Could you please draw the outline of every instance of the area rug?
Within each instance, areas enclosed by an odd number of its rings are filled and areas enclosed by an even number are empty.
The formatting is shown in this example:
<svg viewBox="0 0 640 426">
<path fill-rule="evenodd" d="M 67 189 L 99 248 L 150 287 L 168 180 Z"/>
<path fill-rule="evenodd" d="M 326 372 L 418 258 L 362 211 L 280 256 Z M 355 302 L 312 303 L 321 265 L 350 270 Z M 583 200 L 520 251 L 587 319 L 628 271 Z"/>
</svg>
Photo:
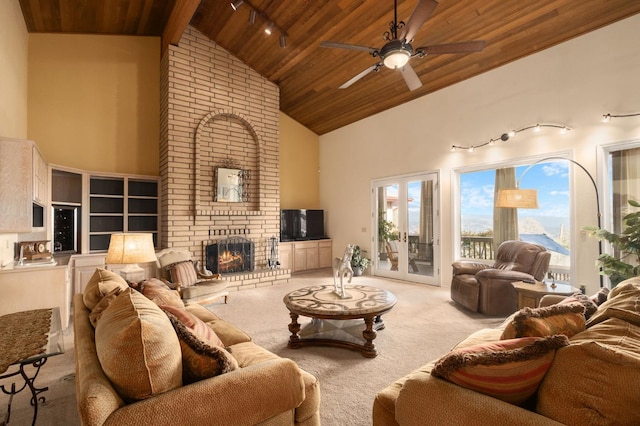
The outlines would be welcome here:
<svg viewBox="0 0 640 426">
<path fill-rule="evenodd" d="M 333 283 L 330 269 L 294 275 L 289 283 L 231 293 L 228 305 L 220 301 L 206 306 L 212 311 L 247 332 L 257 344 L 279 355 L 296 361 L 301 367 L 319 378 L 322 398 L 321 407 L 322 426 L 350 426 L 371 425 L 372 404 L 376 392 L 415 369 L 440 356 L 469 334 L 478 329 L 497 326 L 502 322 L 502 318 L 488 318 L 459 308 L 450 300 L 449 289 L 366 276 L 354 277 L 352 283 L 380 287 L 390 291 L 398 297 L 397 305 L 383 317 L 386 328 L 379 331 L 374 342 L 379 353 L 376 358 L 365 358 L 358 352 L 340 348 L 322 347 L 287 348 L 289 315 L 282 300 L 286 293 L 305 286 Z M 37 386 L 48 386 L 49 390 L 44 393 L 46 401 L 39 409 L 37 425 L 42 426 L 67 426 L 80 424 L 75 398 L 73 333 L 71 324 L 64 334 L 65 354 L 53 357 L 43 366 L 36 382 Z M 31 424 L 32 408 L 25 393 L 14 400 L 10 424 L 21 425 Z M 0 419 L 6 410 L 6 400 L 0 396 Z M 301 323 L 307 319 L 300 317 Z"/>
<path fill-rule="evenodd" d="M 458 342 L 474 331 L 499 325 L 504 318 L 490 318 L 458 308 L 449 298 L 449 289 L 368 276 L 354 277 L 351 284 L 365 285 L 383 288 L 395 294 L 398 300 L 396 306 L 383 317 L 385 328 L 379 331 L 374 342 L 379 354 L 376 358 L 365 358 L 358 352 L 345 349 L 328 347 L 306 347 L 290 350 L 286 345 L 290 334 L 287 327 L 290 320 L 289 313 L 283 302 L 283 297 L 290 291 L 307 286 L 333 283 L 330 271 L 322 271 L 295 275 L 288 284 L 243 291 L 231 294 L 227 305 L 220 303 L 210 304 L 207 308 L 247 332 L 257 344 L 283 357 L 292 359 L 302 368 L 319 378 L 321 391 L 321 419 L 324 426 L 353 425 L 372 425 L 371 412 L 375 394 L 390 383 L 442 355 Z M 299 322 L 303 325 L 311 320 L 299 316 Z"/>
</svg>

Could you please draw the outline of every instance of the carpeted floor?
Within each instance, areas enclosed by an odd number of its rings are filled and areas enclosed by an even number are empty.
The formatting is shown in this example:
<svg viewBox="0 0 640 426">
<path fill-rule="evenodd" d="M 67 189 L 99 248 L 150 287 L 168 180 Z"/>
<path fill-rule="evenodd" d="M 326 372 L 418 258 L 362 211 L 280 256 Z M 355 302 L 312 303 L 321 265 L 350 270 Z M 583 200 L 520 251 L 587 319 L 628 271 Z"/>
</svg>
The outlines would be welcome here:
<svg viewBox="0 0 640 426">
<path fill-rule="evenodd" d="M 374 342 L 379 352 L 378 357 L 371 359 L 362 357 L 359 352 L 336 348 L 323 347 L 287 348 L 289 315 L 282 301 L 285 294 L 295 289 L 315 284 L 332 284 L 331 271 L 324 270 L 296 275 L 286 284 L 232 293 L 228 304 L 215 303 L 206 307 L 247 332 L 257 344 L 279 355 L 296 361 L 300 366 L 320 379 L 322 399 L 321 412 L 322 424 L 326 426 L 343 425 L 370 425 L 372 405 L 376 392 L 392 382 L 424 364 L 439 357 L 460 340 L 478 329 L 497 326 L 503 318 L 489 318 L 460 309 L 450 300 L 448 288 L 439 288 L 374 277 L 354 277 L 352 284 L 370 285 L 387 289 L 396 295 L 398 301 L 394 309 L 383 317 L 386 328 L 380 331 Z M 47 401 L 39 410 L 37 425 L 78 425 L 79 421 L 75 406 L 73 337 L 70 328 L 65 334 L 66 354 L 51 358 L 42 369 L 35 385 L 50 387 L 45 394 Z M 10 425 L 27 425 L 31 423 L 32 410 L 25 392 L 14 399 Z M 0 399 L 0 415 L 6 411 L 6 399 Z M 300 317 L 301 322 L 308 319 Z"/>
</svg>

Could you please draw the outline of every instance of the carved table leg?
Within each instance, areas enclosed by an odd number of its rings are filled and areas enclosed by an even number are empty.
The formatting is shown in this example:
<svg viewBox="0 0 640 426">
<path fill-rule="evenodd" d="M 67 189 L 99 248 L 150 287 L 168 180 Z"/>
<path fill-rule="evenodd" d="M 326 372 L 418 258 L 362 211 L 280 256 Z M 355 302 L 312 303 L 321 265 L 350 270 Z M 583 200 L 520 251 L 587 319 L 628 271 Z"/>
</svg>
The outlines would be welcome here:
<svg viewBox="0 0 640 426">
<path fill-rule="evenodd" d="M 300 338 L 299 338 L 298 334 L 301 328 L 300 324 L 297 322 L 298 314 L 290 312 L 291 323 L 287 326 L 291 334 L 288 345 L 289 348 L 299 348 L 300 346 L 299 342 Z"/>
<path fill-rule="evenodd" d="M 369 316 L 364 318 L 365 324 L 365 329 L 363 332 L 363 336 L 366 341 L 363 348 L 362 355 L 366 357 L 373 358 L 377 356 L 377 352 L 373 343 L 373 340 L 376 338 L 377 334 L 373 327 L 374 317 Z"/>
</svg>

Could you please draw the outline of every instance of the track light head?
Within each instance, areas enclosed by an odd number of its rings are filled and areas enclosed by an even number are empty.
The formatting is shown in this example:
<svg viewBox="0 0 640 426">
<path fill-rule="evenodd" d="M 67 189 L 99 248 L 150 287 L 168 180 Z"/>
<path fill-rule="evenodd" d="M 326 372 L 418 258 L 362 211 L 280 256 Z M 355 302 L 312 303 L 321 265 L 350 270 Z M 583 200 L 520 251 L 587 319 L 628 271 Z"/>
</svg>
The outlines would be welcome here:
<svg viewBox="0 0 640 426">
<path fill-rule="evenodd" d="M 274 23 L 270 21 L 271 22 L 268 22 L 264 30 L 264 31 L 267 35 L 271 35 L 272 32 L 274 27 Z"/>
<path fill-rule="evenodd" d="M 251 9 L 250 11 L 249 18 L 249 23 L 253 25 L 256 21 L 257 13 L 255 9 Z"/>
<path fill-rule="evenodd" d="M 281 34 L 279 40 L 280 46 L 281 48 L 285 48 L 286 46 L 286 36 L 285 34 Z"/>
<path fill-rule="evenodd" d="M 234 11 L 236 10 L 244 4 L 244 1 L 242 0 L 235 0 L 230 3 L 231 6 Z"/>
</svg>

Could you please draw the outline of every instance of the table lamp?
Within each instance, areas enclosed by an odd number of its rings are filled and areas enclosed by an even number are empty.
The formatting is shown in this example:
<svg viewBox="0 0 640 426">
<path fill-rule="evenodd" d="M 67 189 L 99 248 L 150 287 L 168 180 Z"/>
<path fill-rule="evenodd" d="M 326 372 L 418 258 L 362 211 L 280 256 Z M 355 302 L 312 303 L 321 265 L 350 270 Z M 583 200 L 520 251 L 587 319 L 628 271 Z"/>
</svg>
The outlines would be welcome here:
<svg viewBox="0 0 640 426">
<path fill-rule="evenodd" d="M 127 264 L 119 273 L 127 282 L 136 282 L 144 279 L 144 269 L 137 264 L 156 261 L 156 258 L 152 234 L 148 233 L 121 233 L 119 234 L 112 234 L 106 259 L 106 264 Z"/>
</svg>

